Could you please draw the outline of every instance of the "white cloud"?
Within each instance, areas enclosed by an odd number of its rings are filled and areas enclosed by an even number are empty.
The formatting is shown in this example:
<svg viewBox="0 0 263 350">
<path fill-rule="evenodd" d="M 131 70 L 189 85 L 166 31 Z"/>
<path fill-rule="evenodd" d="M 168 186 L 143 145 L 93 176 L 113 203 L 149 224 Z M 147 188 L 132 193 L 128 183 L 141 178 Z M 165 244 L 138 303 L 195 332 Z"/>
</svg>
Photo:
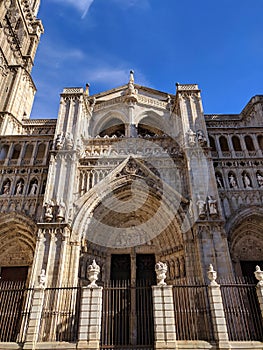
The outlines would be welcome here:
<svg viewBox="0 0 263 350">
<path fill-rule="evenodd" d="M 124 9 L 125 9 L 133 7 L 138 7 L 142 9 L 146 9 L 150 8 L 150 4 L 149 0 L 111 0 L 112 2 L 117 4 Z"/>
<path fill-rule="evenodd" d="M 88 12 L 88 11 L 90 7 L 94 1 L 95 0 L 52 0 L 52 1 L 65 4 L 68 5 L 70 5 L 74 7 L 81 13 L 81 17 L 84 18 Z"/>
</svg>

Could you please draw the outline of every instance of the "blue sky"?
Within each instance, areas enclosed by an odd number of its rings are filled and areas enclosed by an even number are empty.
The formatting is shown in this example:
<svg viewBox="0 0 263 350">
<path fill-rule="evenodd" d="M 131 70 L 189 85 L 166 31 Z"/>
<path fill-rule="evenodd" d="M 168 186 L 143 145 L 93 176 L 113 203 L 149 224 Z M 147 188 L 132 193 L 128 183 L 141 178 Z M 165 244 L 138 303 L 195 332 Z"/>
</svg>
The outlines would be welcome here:
<svg viewBox="0 0 263 350">
<path fill-rule="evenodd" d="M 95 94 L 127 83 L 130 69 L 135 70 L 135 82 L 153 88 L 170 93 L 175 93 L 175 83 L 197 83 L 202 91 L 203 104 L 205 113 L 239 113 L 252 96 L 263 93 L 263 22 L 262 18 L 263 8 L 263 0 L 223 0 L 219 1 L 207 0 L 198 1 L 194 0 L 183 1 L 175 0 L 42 0 L 38 17 L 42 20 L 45 30 L 38 49 L 33 70 L 33 78 L 38 89 L 32 113 L 32 118 L 57 118 L 60 95 L 64 87 L 85 87 L 86 82 L 90 83 L 90 93 Z"/>
</svg>

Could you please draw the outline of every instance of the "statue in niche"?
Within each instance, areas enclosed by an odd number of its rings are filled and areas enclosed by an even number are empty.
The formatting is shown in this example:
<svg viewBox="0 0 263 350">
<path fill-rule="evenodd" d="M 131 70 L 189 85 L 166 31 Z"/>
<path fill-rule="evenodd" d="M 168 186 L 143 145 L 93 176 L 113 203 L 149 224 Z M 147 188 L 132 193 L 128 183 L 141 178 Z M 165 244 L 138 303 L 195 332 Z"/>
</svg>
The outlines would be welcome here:
<svg viewBox="0 0 263 350">
<path fill-rule="evenodd" d="M 252 188 L 251 183 L 251 181 L 249 177 L 245 172 L 243 176 L 243 181 L 245 188 Z"/>
<path fill-rule="evenodd" d="M 232 173 L 229 177 L 229 183 L 231 187 L 232 188 L 237 189 L 238 187 L 236 180 L 233 174 Z"/>
<path fill-rule="evenodd" d="M 21 195 L 23 190 L 23 183 L 24 182 L 20 181 L 17 183 L 16 190 L 16 195 Z"/>
<path fill-rule="evenodd" d="M 208 203 L 209 213 L 212 217 L 213 216 L 218 214 L 217 207 L 217 202 L 216 200 L 211 197 L 213 196 L 208 196 Z"/>
<path fill-rule="evenodd" d="M 44 216 L 46 221 L 49 222 L 53 219 L 53 203 L 52 201 L 48 201 L 45 205 L 45 214 Z"/>
<path fill-rule="evenodd" d="M 67 150 L 71 150 L 72 149 L 74 144 L 73 140 L 73 136 L 72 133 L 68 132 L 67 131 L 65 138 L 65 145 Z"/>
<path fill-rule="evenodd" d="M 29 195 L 32 195 L 30 196 L 35 195 L 36 195 L 37 190 L 38 186 L 37 181 L 34 181 L 32 184 Z"/>
<path fill-rule="evenodd" d="M 196 142 L 196 136 L 195 132 L 194 132 L 189 128 L 188 132 L 187 130 L 188 141 L 188 145 L 192 147 L 195 146 Z"/>
<path fill-rule="evenodd" d="M 3 189 L 3 195 L 9 195 L 10 193 L 10 186 L 11 184 L 9 180 L 4 184 Z"/>
<path fill-rule="evenodd" d="M 259 173 L 256 174 L 257 180 L 259 187 L 263 187 L 263 176 Z"/>
<path fill-rule="evenodd" d="M 203 131 L 202 130 L 198 130 L 196 133 L 198 143 L 202 146 L 205 146 L 207 143 L 207 141 Z"/>
<path fill-rule="evenodd" d="M 201 196 L 198 196 L 198 199 L 196 203 L 198 210 L 199 219 L 200 218 L 204 218 L 206 215 L 206 202 L 199 197 Z"/>
<path fill-rule="evenodd" d="M 65 210 L 66 207 L 64 202 L 62 201 L 64 200 L 60 200 L 60 202 L 58 208 L 57 215 L 57 219 L 59 222 L 63 221 L 63 220 L 65 217 L 65 212 L 66 208 Z"/>
<path fill-rule="evenodd" d="M 217 174 L 216 176 L 216 180 L 217 182 L 218 188 L 224 188 L 223 184 L 222 177 Z"/>
<path fill-rule="evenodd" d="M 164 281 L 166 278 L 167 268 L 167 264 L 162 262 L 157 262 L 155 266 L 155 270 L 157 277 L 157 284 L 158 286 L 162 286 L 166 285 L 166 282 Z"/>
</svg>

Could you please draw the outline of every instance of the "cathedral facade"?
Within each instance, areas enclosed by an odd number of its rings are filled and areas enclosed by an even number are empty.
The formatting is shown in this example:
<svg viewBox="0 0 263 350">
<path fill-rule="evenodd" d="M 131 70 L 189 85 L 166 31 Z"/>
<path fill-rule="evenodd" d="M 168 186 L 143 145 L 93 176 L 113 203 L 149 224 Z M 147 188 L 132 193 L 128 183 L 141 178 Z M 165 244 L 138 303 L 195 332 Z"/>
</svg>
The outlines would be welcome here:
<svg viewBox="0 0 263 350">
<path fill-rule="evenodd" d="M 127 84 L 90 96 L 88 83 L 84 89 L 79 87 L 63 88 L 57 119 L 29 119 L 36 89 L 31 74 L 35 53 L 44 27 L 37 18 L 39 0 L 8 0 L 0 4 L 0 207 L 0 267 L 1 283 L 20 281 L 25 288 L 33 289 L 40 286 L 46 289 L 85 287 L 88 283 L 89 271 L 92 261 L 100 267 L 99 285 L 106 285 L 108 281 L 128 281 L 134 289 L 142 279 L 156 285 L 155 269 L 157 261 L 166 264 L 166 282 L 169 287 L 178 281 L 193 279 L 208 283 L 207 270 L 211 263 L 218 276 L 233 279 L 244 276 L 253 277 L 256 266 L 263 267 L 263 95 L 253 96 L 240 113 L 233 115 L 208 115 L 203 112 L 201 93 L 197 84 L 176 84 L 176 93 L 170 94 L 137 84 L 133 70 L 127 77 Z M 246 342 L 248 348 L 262 348 L 262 338 L 253 344 Z M 214 348 L 224 348 L 218 340 Z M 82 348 L 97 348 L 87 344 Z M 118 337 L 119 349 L 122 344 Z M 112 339 L 112 349 L 116 345 Z M 65 344 L 64 349 L 72 348 Z M 188 345 L 189 349 L 197 345 Z"/>
</svg>

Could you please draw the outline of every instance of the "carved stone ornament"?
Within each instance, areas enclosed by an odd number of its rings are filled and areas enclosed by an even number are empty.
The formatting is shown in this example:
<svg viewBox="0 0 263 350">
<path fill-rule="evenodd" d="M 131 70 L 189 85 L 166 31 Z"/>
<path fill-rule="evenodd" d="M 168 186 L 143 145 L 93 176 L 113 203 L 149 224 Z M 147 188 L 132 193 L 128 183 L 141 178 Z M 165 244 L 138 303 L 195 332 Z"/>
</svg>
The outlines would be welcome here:
<svg viewBox="0 0 263 350">
<path fill-rule="evenodd" d="M 196 134 L 193 130 L 189 129 L 187 132 L 188 141 L 188 145 L 191 147 L 194 147 L 196 144 Z"/>
<path fill-rule="evenodd" d="M 258 281 L 258 286 L 259 286 L 263 287 L 263 272 L 257 264 L 256 268 L 256 272 L 255 270 L 254 274 L 256 278 L 259 282 Z"/>
<path fill-rule="evenodd" d="M 45 211 L 44 218 L 45 216 L 45 221 L 48 222 L 52 221 L 53 217 L 53 202 L 51 201 L 47 202 L 46 201 L 45 207 Z"/>
<path fill-rule="evenodd" d="M 64 141 L 64 137 L 62 132 L 61 134 L 58 134 L 55 141 L 55 149 L 57 150 L 61 150 L 63 146 Z"/>
<path fill-rule="evenodd" d="M 155 270 L 157 277 L 157 284 L 158 286 L 162 286 L 166 285 L 166 282 L 164 281 L 166 278 L 167 268 L 167 264 L 162 262 L 157 262 L 155 266 Z"/>
<path fill-rule="evenodd" d="M 40 274 L 39 277 L 39 287 L 41 288 L 45 288 L 46 282 L 46 274 L 44 269 L 42 269 Z"/>
<path fill-rule="evenodd" d="M 100 269 L 99 265 L 97 265 L 95 260 L 93 260 L 92 264 L 88 266 L 87 271 L 88 280 L 91 282 L 88 286 L 90 288 L 97 287 L 96 281 L 98 280 L 98 274 L 100 273 Z"/>
<path fill-rule="evenodd" d="M 217 272 L 214 269 L 212 264 L 210 264 L 209 267 L 207 274 L 208 278 L 211 282 L 210 285 L 212 286 L 216 286 L 219 284 L 216 281 L 217 276 Z"/>
</svg>

